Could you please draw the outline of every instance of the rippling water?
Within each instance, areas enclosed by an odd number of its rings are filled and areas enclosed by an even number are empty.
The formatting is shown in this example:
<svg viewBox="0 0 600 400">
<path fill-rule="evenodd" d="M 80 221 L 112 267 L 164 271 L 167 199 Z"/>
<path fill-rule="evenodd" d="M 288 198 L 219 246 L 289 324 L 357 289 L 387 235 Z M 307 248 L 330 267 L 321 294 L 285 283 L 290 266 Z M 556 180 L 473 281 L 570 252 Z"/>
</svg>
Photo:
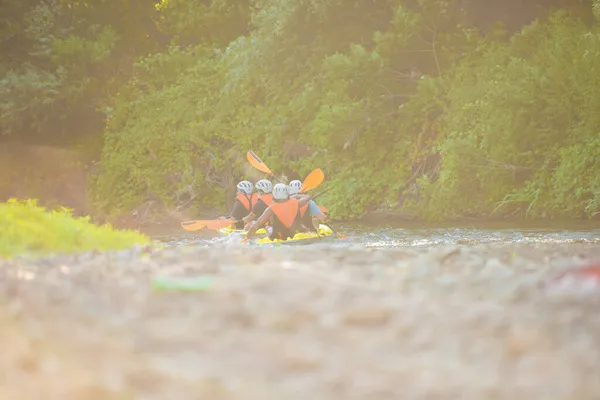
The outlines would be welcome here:
<svg viewBox="0 0 600 400">
<path fill-rule="evenodd" d="M 552 222 L 535 225 L 528 224 L 494 223 L 463 224 L 459 226 L 427 225 L 415 223 L 399 223 L 387 225 L 379 224 L 363 224 L 355 223 L 335 224 L 333 227 L 350 238 L 328 242 L 327 244 L 335 247 L 359 244 L 369 248 L 414 247 L 449 245 L 466 245 L 484 243 L 572 243 L 577 242 L 600 243 L 600 222 L 575 222 L 571 221 L 566 223 Z M 240 235 L 228 236 L 222 236 L 213 231 L 189 232 L 176 230 L 171 232 L 156 234 L 151 235 L 155 240 L 170 246 L 193 245 L 209 246 L 219 243 L 237 244 L 243 239 Z"/>
</svg>

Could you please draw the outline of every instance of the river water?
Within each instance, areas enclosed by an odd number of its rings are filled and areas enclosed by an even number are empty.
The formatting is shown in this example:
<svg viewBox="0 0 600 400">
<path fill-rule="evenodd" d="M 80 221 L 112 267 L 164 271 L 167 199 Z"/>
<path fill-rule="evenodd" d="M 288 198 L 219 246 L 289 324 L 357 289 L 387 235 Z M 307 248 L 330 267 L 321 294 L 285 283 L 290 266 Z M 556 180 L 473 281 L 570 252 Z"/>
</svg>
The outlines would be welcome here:
<svg viewBox="0 0 600 400">
<path fill-rule="evenodd" d="M 0 367 L 9 378 L 0 383 L 0 399 L 74 398 L 169 400 L 208 399 L 251 400 L 282 399 L 348 400 L 395 399 L 600 399 L 600 313 L 600 279 L 581 273 L 579 266 L 600 258 L 600 224 L 578 222 L 533 224 L 506 222 L 429 225 L 414 223 L 337 223 L 333 225 L 350 239 L 299 247 L 291 246 L 265 251 L 257 246 L 239 245 L 241 235 L 219 236 L 213 231 L 186 232 L 177 225 L 146 233 L 168 248 L 138 248 L 117 252 L 92 252 L 38 259 L 0 260 L 0 334 L 4 350 L 0 355 Z"/>
<path fill-rule="evenodd" d="M 527 223 L 511 221 L 501 222 L 481 222 L 454 224 L 426 224 L 414 222 L 378 223 L 334 223 L 336 230 L 350 238 L 326 242 L 326 246 L 343 247 L 358 244 L 368 248 L 428 247 L 444 245 L 466 245 L 490 243 L 600 243 L 600 221 L 572 221 L 560 222 L 554 221 Z M 154 240 L 169 246 L 198 245 L 203 247 L 221 243 L 234 244 L 239 243 L 243 237 L 238 235 L 224 236 L 214 231 L 188 232 L 175 228 L 171 228 L 165 231 L 149 233 Z"/>
</svg>

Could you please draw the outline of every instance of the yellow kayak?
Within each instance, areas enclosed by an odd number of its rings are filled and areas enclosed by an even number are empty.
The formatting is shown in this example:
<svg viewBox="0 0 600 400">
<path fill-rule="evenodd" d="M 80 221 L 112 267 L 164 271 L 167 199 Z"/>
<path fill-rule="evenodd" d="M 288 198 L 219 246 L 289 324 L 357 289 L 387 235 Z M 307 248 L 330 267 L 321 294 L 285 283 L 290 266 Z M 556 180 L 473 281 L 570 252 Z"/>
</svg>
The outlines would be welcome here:
<svg viewBox="0 0 600 400">
<path fill-rule="evenodd" d="M 334 232 L 327 225 L 319 224 L 319 230 L 318 234 L 315 232 L 310 232 L 306 233 L 304 232 L 298 233 L 292 238 L 286 240 L 276 239 L 272 240 L 268 237 L 265 237 L 258 240 L 255 243 L 260 245 L 269 244 L 301 245 L 307 244 L 316 243 L 332 236 Z"/>
<path fill-rule="evenodd" d="M 242 234 L 244 235 L 248 232 L 244 230 L 233 229 L 230 225 L 230 227 L 224 228 L 219 229 L 218 232 L 224 235 L 238 234 Z M 267 234 L 266 230 L 263 228 L 256 230 L 256 235 L 263 236 Z"/>
</svg>

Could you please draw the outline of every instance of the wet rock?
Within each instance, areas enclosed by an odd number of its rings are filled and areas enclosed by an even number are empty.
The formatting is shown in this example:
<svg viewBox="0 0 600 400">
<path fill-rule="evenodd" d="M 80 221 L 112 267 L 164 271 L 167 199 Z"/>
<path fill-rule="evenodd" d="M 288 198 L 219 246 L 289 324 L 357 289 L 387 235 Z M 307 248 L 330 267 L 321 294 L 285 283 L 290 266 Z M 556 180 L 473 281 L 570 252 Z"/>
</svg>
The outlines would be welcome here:
<svg viewBox="0 0 600 400">
<path fill-rule="evenodd" d="M 389 309 L 374 305 L 374 306 L 361 307 L 346 311 L 341 318 L 343 324 L 350 326 L 367 328 L 372 327 L 380 327 L 386 325 L 391 319 L 393 315 L 392 311 Z"/>
<path fill-rule="evenodd" d="M 270 329 L 273 329 L 277 331 L 290 332 L 296 331 L 305 325 L 314 324 L 317 320 L 317 316 L 312 312 L 308 310 L 294 310 L 284 314 L 276 314 L 266 317 L 265 326 Z"/>
<path fill-rule="evenodd" d="M 231 390 L 227 387 L 226 383 L 222 379 L 217 377 L 211 378 L 204 378 L 197 381 L 194 384 L 195 389 L 196 389 L 199 397 L 210 399 L 226 399 L 230 398 L 233 394 Z"/>
<path fill-rule="evenodd" d="M 281 351 L 280 360 L 282 367 L 289 372 L 307 372 L 317 370 L 322 364 L 322 352 L 313 347 L 301 346 L 290 346 L 285 348 Z"/>
<path fill-rule="evenodd" d="M 457 247 L 452 247 L 442 251 L 441 253 L 436 256 L 437 260 L 439 263 L 444 264 L 444 262 L 448 261 L 453 257 L 459 256 L 461 252 L 461 248 Z"/>
<path fill-rule="evenodd" d="M 506 348 L 507 354 L 511 357 L 520 357 L 530 352 L 539 350 L 550 345 L 547 335 L 535 327 L 520 325 L 515 325 L 508 333 L 506 341 Z"/>
<path fill-rule="evenodd" d="M 512 271 L 502 262 L 496 258 L 491 258 L 486 260 L 482 270 L 480 272 L 480 276 L 484 278 L 497 279 L 504 279 L 512 275 Z"/>
</svg>

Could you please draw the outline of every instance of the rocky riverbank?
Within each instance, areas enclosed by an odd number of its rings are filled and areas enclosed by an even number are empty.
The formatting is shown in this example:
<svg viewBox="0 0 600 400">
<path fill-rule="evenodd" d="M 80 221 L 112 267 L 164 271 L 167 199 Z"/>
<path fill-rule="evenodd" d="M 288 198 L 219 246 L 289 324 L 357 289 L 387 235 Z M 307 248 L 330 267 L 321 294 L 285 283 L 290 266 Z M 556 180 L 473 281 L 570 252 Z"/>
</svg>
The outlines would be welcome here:
<svg viewBox="0 0 600 400">
<path fill-rule="evenodd" d="M 325 247 L 265 249 L 233 245 L 171 248 L 163 250 L 141 249 L 116 253 L 64 255 L 36 260 L 0 260 L 0 339 L 4 347 L 0 357 L 0 399 L 247 399 L 251 399 L 332 399 L 596 399 L 600 397 L 600 313 L 600 291 L 595 280 L 551 281 L 559 272 L 600 258 L 600 244 L 548 244 L 540 243 L 376 250 L 356 246 L 343 249 Z M 204 276 L 210 285 L 195 293 L 153 289 L 152 281 L 159 276 Z"/>
</svg>

